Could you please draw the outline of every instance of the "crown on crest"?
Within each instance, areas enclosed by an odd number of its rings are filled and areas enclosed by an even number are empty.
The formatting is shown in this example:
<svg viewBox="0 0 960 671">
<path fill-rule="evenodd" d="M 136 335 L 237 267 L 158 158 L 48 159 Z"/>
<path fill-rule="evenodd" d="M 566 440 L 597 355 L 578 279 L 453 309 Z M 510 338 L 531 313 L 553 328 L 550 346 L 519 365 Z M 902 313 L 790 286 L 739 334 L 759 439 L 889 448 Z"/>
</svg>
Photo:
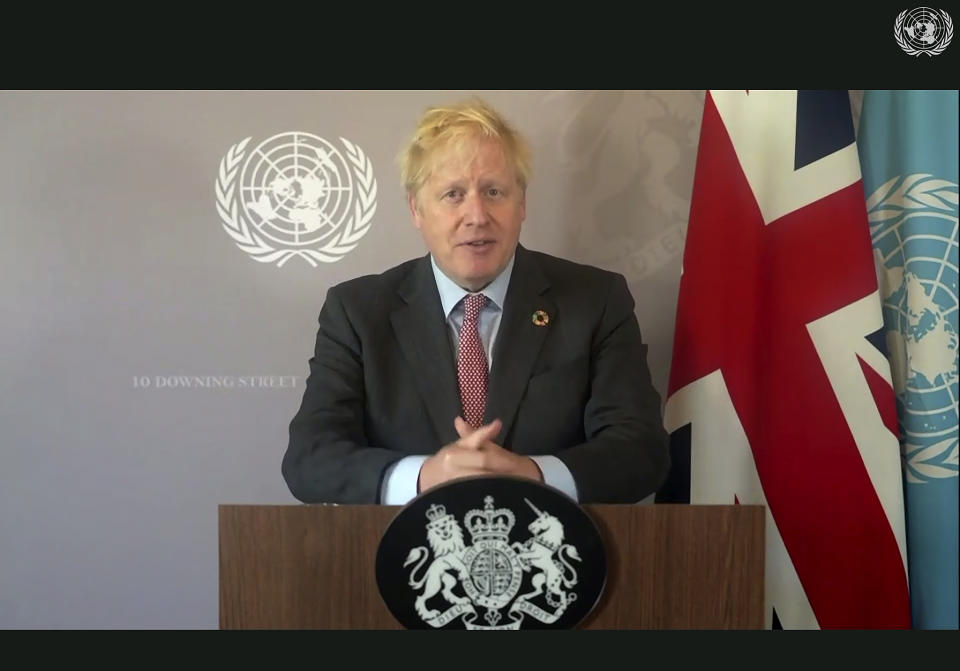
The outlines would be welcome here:
<svg viewBox="0 0 960 671">
<path fill-rule="evenodd" d="M 509 509 L 493 509 L 493 497 L 488 495 L 484 499 L 485 506 L 483 510 L 473 509 L 464 516 L 464 522 L 475 542 L 486 540 L 497 540 L 508 541 L 509 533 L 515 523 L 515 516 Z"/>
<path fill-rule="evenodd" d="M 449 516 L 446 512 L 444 504 L 432 504 L 426 513 L 426 516 L 430 522 L 435 522 Z"/>
</svg>

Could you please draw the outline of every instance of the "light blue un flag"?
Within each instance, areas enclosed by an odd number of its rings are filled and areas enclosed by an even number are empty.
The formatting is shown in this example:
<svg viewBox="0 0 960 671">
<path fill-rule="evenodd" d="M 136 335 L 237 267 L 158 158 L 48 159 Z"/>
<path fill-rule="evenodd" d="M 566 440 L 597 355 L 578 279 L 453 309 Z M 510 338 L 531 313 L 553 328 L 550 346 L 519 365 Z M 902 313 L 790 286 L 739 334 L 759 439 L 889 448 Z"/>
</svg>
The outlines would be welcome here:
<svg viewBox="0 0 960 671">
<path fill-rule="evenodd" d="M 924 629 L 958 629 L 958 124 L 958 91 L 867 91 L 864 96 L 858 141 L 874 254 L 880 273 L 886 341 L 897 401 L 905 487 L 909 579 L 913 627 Z"/>
</svg>

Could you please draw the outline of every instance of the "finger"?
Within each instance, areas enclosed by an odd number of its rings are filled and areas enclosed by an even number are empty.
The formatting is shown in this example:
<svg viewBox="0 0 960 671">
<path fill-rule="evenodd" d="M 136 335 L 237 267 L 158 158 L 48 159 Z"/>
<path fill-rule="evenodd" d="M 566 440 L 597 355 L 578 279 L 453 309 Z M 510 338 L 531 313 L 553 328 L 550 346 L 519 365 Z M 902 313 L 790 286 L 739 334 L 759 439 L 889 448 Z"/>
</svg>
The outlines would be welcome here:
<svg viewBox="0 0 960 671">
<path fill-rule="evenodd" d="M 486 463 L 490 457 L 480 450 L 469 448 L 458 447 L 450 451 L 445 457 L 445 471 L 452 473 L 458 473 L 469 470 L 469 471 L 480 470 L 485 471 L 490 469 Z"/>
<path fill-rule="evenodd" d="M 498 435 L 502 427 L 502 423 L 499 419 L 495 419 L 489 424 L 479 427 L 466 439 L 471 442 L 478 448 L 491 441 Z"/>
<path fill-rule="evenodd" d="M 473 429 L 466 422 L 461 416 L 457 416 L 454 421 L 455 428 L 460 438 L 465 438 L 473 433 Z"/>
<path fill-rule="evenodd" d="M 489 424 L 474 429 L 459 416 L 454 421 L 455 427 L 461 437 L 458 444 L 467 449 L 479 449 L 498 434 L 503 424 L 498 418 Z"/>
</svg>

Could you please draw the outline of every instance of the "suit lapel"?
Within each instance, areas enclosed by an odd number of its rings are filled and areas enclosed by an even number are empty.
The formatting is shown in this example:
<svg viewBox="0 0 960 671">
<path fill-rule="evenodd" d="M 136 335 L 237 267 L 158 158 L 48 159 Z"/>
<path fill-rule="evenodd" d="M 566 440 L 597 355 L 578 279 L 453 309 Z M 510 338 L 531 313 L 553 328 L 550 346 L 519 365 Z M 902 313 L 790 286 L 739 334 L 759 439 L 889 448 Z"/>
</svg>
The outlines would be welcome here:
<svg viewBox="0 0 960 671">
<path fill-rule="evenodd" d="M 415 267 L 397 290 L 405 303 L 391 314 L 391 321 L 402 351 L 412 365 L 416 384 L 441 443 L 436 448 L 459 438 L 452 422 L 460 412 L 459 397 L 450 343 L 442 307 L 428 254 Z"/>
<path fill-rule="evenodd" d="M 501 445 L 509 434 L 528 381 L 542 346 L 550 329 L 549 325 L 539 326 L 534 323 L 533 316 L 538 310 L 544 311 L 552 322 L 557 318 L 557 306 L 544 294 L 550 285 L 532 256 L 522 247 L 518 245 L 514 267 L 495 344 L 484 422 L 487 423 L 498 417 L 504 424 L 498 438 Z"/>
</svg>

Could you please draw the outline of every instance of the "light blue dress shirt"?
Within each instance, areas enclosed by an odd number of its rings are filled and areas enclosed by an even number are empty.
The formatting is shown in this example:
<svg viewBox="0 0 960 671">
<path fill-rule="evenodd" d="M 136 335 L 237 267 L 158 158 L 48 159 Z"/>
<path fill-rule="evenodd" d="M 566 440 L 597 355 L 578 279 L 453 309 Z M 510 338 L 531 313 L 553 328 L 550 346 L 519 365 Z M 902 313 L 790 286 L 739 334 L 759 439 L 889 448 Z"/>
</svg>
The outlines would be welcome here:
<svg viewBox="0 0 960 671">
<path fill-rule="evenodd" d="M 478 316 L 478 331 L 486 353 L 488 368 L 492 367 L 494 346 L 502 315 L 504 302 L 516 257 L 512 257 L 503 271 L 486 287 L 480 292 L 490 300 Z M 389 505 L 403 505 L 417 496 L 417 487 L 421 467 L 430 455 L 418 455 L 403 458 L 388 468 L 385 474 L 381 494 L 381 503 Z M 455 361 L 459 343 L 459 335 L 464 315 L 463 299 L 469 293 L 442 273 L 431 255 L 432 268 L 446 319 L 452 352 Z M 551 455 L 531 456 L 542 472 L 545 483 L 562 491 L 572 498 L 578 500 L 576 485 L 568 468 L 559 458 Z"/>
</svg>

